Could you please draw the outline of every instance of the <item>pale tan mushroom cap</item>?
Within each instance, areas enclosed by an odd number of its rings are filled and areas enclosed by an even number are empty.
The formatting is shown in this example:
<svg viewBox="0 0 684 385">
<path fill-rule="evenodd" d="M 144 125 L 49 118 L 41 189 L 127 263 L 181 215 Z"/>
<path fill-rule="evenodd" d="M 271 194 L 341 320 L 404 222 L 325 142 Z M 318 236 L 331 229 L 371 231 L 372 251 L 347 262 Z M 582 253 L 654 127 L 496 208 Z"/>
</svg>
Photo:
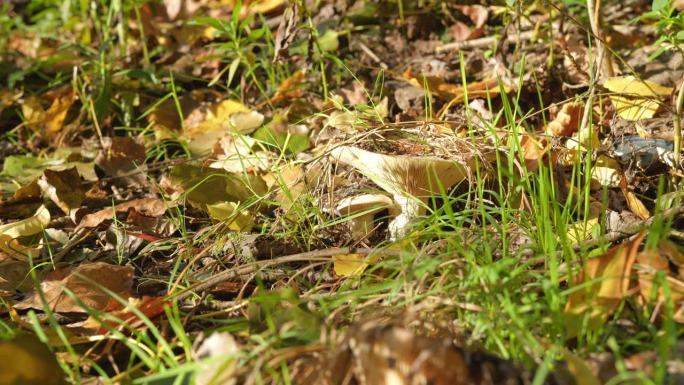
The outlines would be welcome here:
<svg viewBox="0 0 684 385">
<path fill-rule="evenodd" d="M 391 194 L 396 195 L 423 197 L 439 195 L 440 188 L 447 189 L 467 178 L 467 167 L 455 161 L 447 160 L 431 157 L 410 156 L 402 155 L 384 155 L 349 146 L 342 146 L 332 150 L 331 155 L 334 159 L 342 163 L 353 167 Z"/>
<path fill-rule="evenodd" d="M 392 207 L 394 204 L 393 200 L 388 196 L 380 194 L 363 194 L 356 196 L 342 199 L 337 205 L 336 208 L 337 213 L 341 215 L 348 215 L 359 212 L 366 212 L 370 214 Z"/>
</svg>

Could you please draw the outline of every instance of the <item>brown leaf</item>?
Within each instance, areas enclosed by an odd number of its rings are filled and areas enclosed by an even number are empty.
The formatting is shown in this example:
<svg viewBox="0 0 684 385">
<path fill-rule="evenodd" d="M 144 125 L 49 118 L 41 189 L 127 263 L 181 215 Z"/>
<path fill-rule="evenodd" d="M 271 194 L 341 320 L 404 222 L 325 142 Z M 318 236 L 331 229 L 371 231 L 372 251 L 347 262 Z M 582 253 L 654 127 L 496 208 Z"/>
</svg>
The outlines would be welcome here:
<svg viewBox="0 0 684 385">
<path fill-rule="evenodd" d="M 126 212 L 130 209 L 133 208 L 139 213 L 148 217 L 158 217 L 164 214 L 166 211 L 167 206 L 164 202 L 156 198 L 143 198 L 133 200 L 110 207 L 101 210 L 91 214 L 85 215 L 78 224 L 77 229 L 84 228 L 92 228 L 97 227 L 104 222 L 114 217 L 114 213 L 121 213 Z"/>
<path fill-rule="evenodd" d="M 77 267 L 60 269 L 47 274 L 42 281 L 40 286 L 51 309 L 56 312 L 63 313 L 70 312 L 83 313 L 87 312 L 63 291 L 67 288 L 86 306 L 98 310 L 105 310 L 109 302 L 114 299 L 101 290 L 101 286 L 116 293 L 125 299 L 132 296 L 133 275 L 134 271 L 133 267 L 113 265 L 102 262 L 83 263 Z M 42 310 L 43 306 L 39 293 L 35 293 L 13 307 L 21 310 L 30 309 Z"/>
<path fill-rule="evenodd" d="M 560 136 L 569 137 L 576 132 L 579 128 L 584 106 L 579 102 L 570 102 L 562 105 L 561 109 L 553 120 L 547 124 L 545 131 L 547 135 L 558 137 Z"/>
<path fill-rule="evenodd" d="M 113 182 L 119 185 L 140 184 L 145 183 L 145 177 L 138 171 L 144 169 L 144 164 L 146 153 L 144 145 L 129 137 L 105 137 L 103 140 L 104 147 L 100 152 L 95 160 L 96 165 L 103 169 L 107 176 L 115 177 Z"/>
<path fill-rule="evenodd" d="M 631 280 L 631 270 L 635 260 L 639 246 L 646 234 L 642 232 L 630 240 L 611 248 L 607 252 L 600 256 L 587 261 L 582 272 L 575 279 L 575 285 L 585 285 L 585 287 L 571 293 L 565 307 L 566 319 L 566 326 L 569 336 L 576 336 L 584 316 L 589 316 L 589 328 L 600 327 L 607 318 L 616 308 L 628 292 Z"/>
<path fill-rule="evenodd" d="M 54 202 L 64 213 L 68 214 L 74 209 L 79 208 L 85 196 L 81 183 L 81 178 L 75 166 L 61 171 L 49 170 L 45 170 L 42 177 L 37 182 L 41 189 L 44 195 Z"/>
<path fill-rule="evenodd" d="M 297 29 L 296 27 L 299 20 L 299 15 L 298 2 L 294 1 L 284 12 L 281 18 L 276 35 L 274 50 L 274 55 L 273 62 L 275 62 L 285 54 L 290 44 L 294 39 L 297 33 Z"/>
<path fill-rule="evenodd" d="M 623 175 L 620 181 L 620 187 L 625 197 L 628 208 L 641 219 L 645 220 L 649 219 L 651 215 L 649 211 L 637 196 L 631 191 L 627 185 L 626 177 Z"/>
</svg>

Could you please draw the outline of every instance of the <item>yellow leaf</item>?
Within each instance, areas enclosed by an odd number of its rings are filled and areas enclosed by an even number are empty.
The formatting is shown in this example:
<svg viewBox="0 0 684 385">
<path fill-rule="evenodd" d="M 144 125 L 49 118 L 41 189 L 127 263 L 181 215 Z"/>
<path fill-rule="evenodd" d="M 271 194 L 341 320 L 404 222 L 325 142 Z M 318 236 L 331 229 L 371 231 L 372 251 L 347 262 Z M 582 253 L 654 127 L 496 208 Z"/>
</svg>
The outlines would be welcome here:
<svg viewBox="0 0 684 385">
<path fill-rule="evenodd" d="M 670 95 L 674 89 L 669 87 L 665 87 L 649 81 L 642 81 L 637 79 L 633 76 L 626 76 L 622 77 L 615 77 L 608 79 L 604 82 L 604 87 L 616 95 L 610 95 L 611 100 L 615 106 L 618 115 L 624 119 L 632 121 L 651 118 L 654 116 L 659 106 L 657 98 Z"/>
<path fill-rule="evenodd" d="M 568 232 L 567 236 L 569 241 L 570 241 L 574 244 L 578 244 L 590 238 L 592 234 L 593 229 L 598 225 L 598 218 L 593 218 L 586 221 L 581 221 L 573 223 L 568 225 Z"/>
<path fill-rule="evenodd" d="M 280 7 L 287 2 L 284 0 L 262 0 L 256 1 L 251 3 L 249 9 L 253 13 L 260 13 L 264 14 L 274 10 Z"/>
<path fill-rule="evenodd" d="M 18 238 L 24 236 L 28 236 L 40 233 L 49 224 L 51 217 L 49 212 L 45 206 L 41 205 L 32 217 L 14 222 L 9 224 L 1 225 L 0 228 L 0 235 L 8 237 L 12 239 Z"/>
<path fill-rule="evenodd" d="M 229 229 L 236 231 L 250 232 L 254 225 L 253 214 L 247 210 L 238 210 L 239 203 L 235 202 L 222 202 L 214 204 L 207 204 L 207 210 L 210 216 L 215 219 L 221 221 L 228 222 Z"/>
<path fill-rule="evenodd" d="M 340 254 L 332 257 L 333 261 L 333 265 L 335 273 L 340 276 L 347 277 L 359 275 L 363 272 L 368 265 L 365 261 L 365 255 L 361 254 Z"/>
<path fill-rule="evenodd" d="M 34 96 L 28 96 L 24 101 L 22 105 L 22 113 L 29 127 L 35 131 L 39 130 L 39 125 L 45 121 L 46 113 L 41 103 L 39 98 Z"/>
<path fill-rule="evenodd" d="M 574 379 L 576 384 L 581 385 L 601 385 L 601 381 L 595 376 L 587 363 L 579 357 L 575 355 L 567 349 L 564 349 L 563 354 L 568 370 Z"/>
<path fill-rule="evenodd" d="M 257 128 L 263 123 L 264 117 L 262 114 L 251 110 L 238 101 L 230 100 L 223 100 L 207 110 L 204 119 L 192 126 L 186 123 L 186 129 L 183 135 L 189 142 L 188 146 L 193 154 L 202 154 L 212 149 L 217 140 L 230 133 L 249 134 Z"/>
<path fill-rule="evenodd" d="M 0 362 L 2 362 L 3 370 L 0 370 L 0 384 L 47 385 L 58 385 L 65 384 L 64 374 L 58 362 L 54 353 L 36 337 L 30 334 L 26 334 L 22 333 L 7 341 L 0 341 Z"/>
<path fill-rule="evenodd" d="M 603 86 L 612 92 L 627 96 L 644 96 L 653 97 L 670 95 L 673 89 L 670 87 L 665 87 L 653 82 L 647 80 L 645 81 L 639 80 L 632 76 L 626 76 L 622 77 L 615 77 L 607 79 L 604 83 Z"/>
<path fill-rule="evenodd" d="M 57 134 L 61 129 L 69 109 L 74 101 L 73 92 L 67 92 L 54 99 L 54 101 L 45 113 L 45 119 L 46 117 L 45 126 L 46 134 Z"/>
</svg>

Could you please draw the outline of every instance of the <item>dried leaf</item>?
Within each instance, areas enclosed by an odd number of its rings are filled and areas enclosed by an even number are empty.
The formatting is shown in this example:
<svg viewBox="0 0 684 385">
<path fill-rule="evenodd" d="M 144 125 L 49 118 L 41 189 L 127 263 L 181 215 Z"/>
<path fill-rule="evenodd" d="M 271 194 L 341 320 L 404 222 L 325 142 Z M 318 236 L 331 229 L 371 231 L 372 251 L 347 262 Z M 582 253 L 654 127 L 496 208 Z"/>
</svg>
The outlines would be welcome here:
<svg viewBox="0 0 684 385">
<path fill-rule="evenodd" d="M 45 170 L 43 175 L 37 182 L 41 189 L 44 195 L 54 202 L 67 216 L 72 210 L 79 207 L 86 196 L 81 184 L 81 179 L 76 168 L 72 168 L 59 171 Z"/>
<path fill-rule="evenodd" d="M 171 181 L 187 192 L 187 199 L 195 206 L 207 212 L 207 205 L 225 202 L 244 202 L 266 193 L 267 189 L 264 181 L 260 177 L 249 174 L 236 174 L 228 173 L 222 170 L 201 167 L 189 164 L 181 164 L 174 167 L 170 173 Z"/>
<path fill-rule="evenodd" d="M 608 78 L 604 83 L 603 86 L 615 94 L 609 96 L 621 118 L 632 121 L 652 118 L 655 114 L 659 106 L 658 97 L 667 96 L 671 94 L 673 90 L 672 88 L 659 85 L 650 81 L 641 81 L 632 76 Z"/>
<path fill-rule="evenodd" d="M 240 347 L 233 336 L 227 332 L 217 332 L 206 338 L 194 353 L 195 359 L 200 360 L 199 364 L 201 369 L 196 372 L 195 384 L 200 385 L 219 384 L 232 385 L 236 383 L 235 373 L 237 368 L 237 356 L 240 351 Z"/>
<path fill-rule="evenodd" d="M 628 293 L 631 280 L 631 269 L 636 258 L 637 252 L 646 233 L 640 233 L 632 239 L 609 249 L 605 254 L 587 261 L 582 273 L 575 280 L 575 285 L 585 285 L 586 287 L 572 292 L 565 307 L 566 319 L 566 328 L 569 336 L 576 336 L 580 329 L 584 317 L 589 317 L 588 327 L 592 329 L 600 327 Z"/>
<path fill-rule="evenodd" d="M 141 199 L 136 199 L 103 209 L 94 213 L 85 215 L 79 222 L 76 229 L 97 227 L 101 224 L 109 219 L 113 219 L 116 213 L 121 213 L 129 211 L 132 208 L 144 215 L 150 217 L 158 217 L 162 215 L 166 212 L 167 206 L 164 202 L 156 198 L 143 198 Z"/>
<path fill-rule="evenodd" d="M 198 155 L 208 153 L 220 138 L 232 133 L 249 134 L 261 125 L 264 119 L 263 115 L 255 111 L 252 111 L 241 103 L 233 100 L 223 100 L 202 112 L 196 113 L 201 116 L 193 117 L 198 121 L 195 123 L 186 122 L 182 137 L 188 141 L 188 146 L 192 153 Z"/>
<path fill-rule="evenodd" d="M 552 121 L 548 123 L 545 130 L 547 135 L 559 137 L 560 136 L 569 137 L 579 129 L 584 106 L 579 102 L 568 102 L 570 103 L 565 103 Z"/>
<path fill-rule="evenodd" d="M 652 216 L 649 211 L 637 196 L 631 191 L 627 185 L 626 176 L 625 178 L 623 174 L 620 181 L 620 187 L 625 197 L 627 204 L 628 208 L 641 219 L 646 220 Z"/>
<path fill-rule="evenodd" d="M 145 168 L 144 164 L 146 156 L 145 148 L 143 144 L 130 137 L 103 137 L 104 148 L 100 152 L 95 160 L 96 164 L 105 171 L 106 175 L 113 177 L 114 183 L 126 186 L 134 184 L 145 184 L 145 176 L 141 173 Z"/>
<path fill-rule="evenodd" d="M 63 291 L 66 287 L 73 292 L 76 298 L 86 306 L 96 310 L 106 310 L 110 300 L 116 301 L 103 291 L 101 287 L 107 288 L 125 299 L 132 296 L 133 278 L 134 269 L 130 266 L 121 266 L 109 264 L 102 262 L 95 262 L 91 263 L 84 263 L 74 268 L 64 268 L 48 273 L 42 281 L 40 286 L 45 295 L 48 304 L 53 311 L 61 313 L 71 312 L 78 313 L 86 313 L 86 311 Z M 14 307 L 18 309 L 42 309 L 43 305 L 39 293 L 34 293 Z"/>
<path fill-rule="evenodd" d="M 294 39 L 297 31 L 296 27 L 299 20 L 298 4 L 296 1 L 290 3 L 290 5 L 284 12 L 281 18 L 276 35 L 273 62 L 275 62 L 283 56 Z"/>
</svg>

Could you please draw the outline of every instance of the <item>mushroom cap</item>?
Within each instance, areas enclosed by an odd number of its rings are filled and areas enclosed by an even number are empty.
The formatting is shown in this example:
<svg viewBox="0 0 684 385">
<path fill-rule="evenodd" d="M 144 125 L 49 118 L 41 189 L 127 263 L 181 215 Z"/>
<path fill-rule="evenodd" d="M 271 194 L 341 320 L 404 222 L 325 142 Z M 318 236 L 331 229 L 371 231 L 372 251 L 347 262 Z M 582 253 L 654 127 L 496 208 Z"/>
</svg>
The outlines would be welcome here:
<svg viewBox="0 0 684 385">
<path fill-rule="evenodd" d="M 336 212 L 341 215 L 349 215 L 354 213 L 363 211 L 372 214 L 382 210 L 393 206 L 394 204 L 393 200 L 388 196 L 380 194 L 364 194 L 360 195 L 342 199 L 336 206 Z"/>
<path fill-rule="evenodd" d="M 350 146 L 342 146 L 332 149 L 331 156 L 337 161 L 353 167 L 391 194 L 403 196 L 426 197 L 440 194 L 440 188 L 447 189 L 467 178 L 467 167 L 455 161 L 429 157 L 401 155 L 385 155 Z"/>
</svg>

